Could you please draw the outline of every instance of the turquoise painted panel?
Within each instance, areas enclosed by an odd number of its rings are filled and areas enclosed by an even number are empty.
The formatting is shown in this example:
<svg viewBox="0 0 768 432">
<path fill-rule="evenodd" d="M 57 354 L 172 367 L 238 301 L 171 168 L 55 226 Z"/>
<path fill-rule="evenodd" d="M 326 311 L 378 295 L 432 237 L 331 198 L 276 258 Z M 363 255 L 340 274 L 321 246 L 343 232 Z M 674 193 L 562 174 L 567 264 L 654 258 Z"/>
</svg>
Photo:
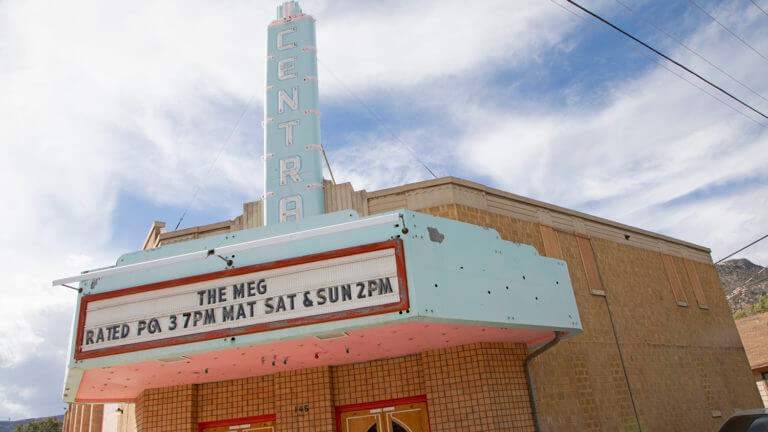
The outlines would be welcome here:
<svg viewBox="0 0 768 432">
<path fill-rule="evenodd" d="M 296 2 L 287 2 L 278 9 L 279 19 L 270 25 L 267 32 L 267 82 L 265 102 L 265 178 L 265 224 L 269 225 L 324 213 L 319 101 L 315 29 L 314 18 L 302 14 Z"/>
<path fill-rule="evenodd" d="M 543 257 L 531 246 L 502 240 L 495 230 L 414 212 L 403 212 L 409 232 L 405 237 L 406 266 L 410 286 L 416 287 L 412 309 L 419 315 L 430 320 L 469 324 L 502 326 L 570 331 L 581 327 L 578 313 L 565 261 Z"/>
<path fill-rule="evenodd" d="M 70 355 L 70 367 L 86 369 L 217 350 L 241 346 L 248 346 L 416 320 L 527 329 L 560 330 L 574 334 L 580 332 L 581 324 L 566 266 L 563 261 L 542 257 L 530 246 L 504 241 L 495 230 L 406 210 L 399 210 L 404 222 L 374 226 L 240 252 L 231 257 L 235 268 L 398 238 L 402 238 L 411 306 L 406 313 L 389 313 L 238 336 L 235 341 L 225 338 L 77 361 Z M 123 255 L 117 260 L 119 266 L 218 247 L 362 219 L 353 211 L 343 211 L 270 226 L 250 229 Z M 83 282 L 83 295 L 109 291 L 182 277 L 203 274 L 226 269 L 227 264 L 216 256 L 127 274 L 104 277 L 96 283 Z"/>
</svg>

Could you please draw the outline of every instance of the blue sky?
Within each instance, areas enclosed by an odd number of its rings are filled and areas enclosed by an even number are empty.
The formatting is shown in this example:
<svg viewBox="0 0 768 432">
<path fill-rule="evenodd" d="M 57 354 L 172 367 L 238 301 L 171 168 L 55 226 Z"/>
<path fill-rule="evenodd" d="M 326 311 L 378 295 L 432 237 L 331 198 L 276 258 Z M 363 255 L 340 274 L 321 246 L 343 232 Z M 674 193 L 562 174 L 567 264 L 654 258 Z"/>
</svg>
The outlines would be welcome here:
<svg viewBox="0 0 768 432">
<path fill-rule="evenodd" d="M 400 139 L 438 174 L 462 177 L 508 191 L 708 246 L 715 260 L 766 233 L 768 224 L 768 120 L 757 125 L 658 65 L 649 54 L 560 1 L 421 2 L 373 2 L 316 0 L 301 2 L 303 9 L 317 18 L 323 142 L 337 179 L 369 191 L 431 178 Z M 10 247 L 0 252 L 0 273 L 5 281 L 0 330 L 0 419 L 62 414 L 60 396 L 74 296 L 68 289 L 50 287 L 50 280 L 112 263 L 120 254 L 140 248 L 152 220 L 164 220 L 171 229 L 188 207 L 181 228 L 230 219 L 240 214 L 243 202 L 258 200 L 262 193 L 262 134 L 265 30 L 278 3 L 253 1 L 219 2 L 200 0 L 113 2 L 78 0 L 59 4 L 11 0 L 0 2 L 0 180 L 6 210 L 1 238 Z M 685 0 L 621 0 L 756 91 L 759 98 L 672 41 L 612 0 L 583 0 L 584 5 L 683 62 L 765 112 L 768 101 L 768 62 L 750 51 Z M 746 0 L 697 2 L 765 55 L 768 51 L 768 17 Z M 739 255 L 768 266 L 768 240 Z M 241 114 L 243 118 L 230 140 L 222 147 Z M 358 99 L 377 113 L 373 117 Z M 768 0 L 756 0 L 767 10 Z"/>
</svg>

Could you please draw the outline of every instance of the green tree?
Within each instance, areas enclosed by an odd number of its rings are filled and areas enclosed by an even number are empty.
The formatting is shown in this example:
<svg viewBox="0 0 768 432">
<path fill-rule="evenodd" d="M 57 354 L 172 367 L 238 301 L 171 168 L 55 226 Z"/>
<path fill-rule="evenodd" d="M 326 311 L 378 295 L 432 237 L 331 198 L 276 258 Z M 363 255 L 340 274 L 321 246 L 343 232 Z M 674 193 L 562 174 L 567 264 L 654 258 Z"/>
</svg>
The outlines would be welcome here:
<svg viewBox="0 0 768 432">
<path fill-rule="evenodd" d="M 24 425 L 19 424 L 15 426 L 14 432 L 60 432 L 62 429 L 62 422 L 58 419 L 54 417 L 50 417 L 45 419 L 33 421 Z"/>
<path fill-rule="evenodd" d="M 768 312 L 768 293 L 759 298 L 758 301 L 746 309 L 742 310 L 738 312 L 734 315 L 734 319 L 738 319 L 743 318 L 754 315 Z"/>
</svg>

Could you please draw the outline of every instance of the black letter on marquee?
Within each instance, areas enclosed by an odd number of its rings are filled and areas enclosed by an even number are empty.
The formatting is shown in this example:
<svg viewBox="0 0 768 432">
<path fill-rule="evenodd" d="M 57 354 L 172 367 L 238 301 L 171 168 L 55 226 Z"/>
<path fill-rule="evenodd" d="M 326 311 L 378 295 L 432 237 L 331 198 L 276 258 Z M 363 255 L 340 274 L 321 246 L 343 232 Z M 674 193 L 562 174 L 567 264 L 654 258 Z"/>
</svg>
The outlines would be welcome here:
<svg viewBox="0 0 768 432">
<path fill-rule="evenodd" d="M 156 318 L 152 318 L 149 322 L 148 327 L 148 329 L 151 334 L 155 333 L 159 333 L 161 332 L 161 328 L 159 323 L 157 319 Z"/>
<path fill-rule="evenodd" d="M 202 305 L 203 303 L 205 292 L 205 290 L 200 290 L 202 291 L 197 291 L 197 293 L 199 297 L 199 305 Z"/>
<path fill-rule="evenodd" d="M 96 343 L 103 342 L 104 342 L 104 338 L 103 329 L 99 327 L 98 332 L 96 338 Z"/>
<path fill-rule="evenodd" d="M 255 312 L 254 309 L 255 309 L 254 307 L 257 303 L 257 301 L 250 301 L 246 303 L 249 307 L 250 309 L 250 317 L 253 317 Z"/>
<path fill-rule="evenodd" d="M 238 285 L 236 284 L 233 285 L 233 299 L 244 298 L 245 296 L 245 291 L 244 284 L 242 283 Z"/>
<path fill-rule="evenodd" d="M 255 286 L 255 282 L 253 281 L 249 281 L 246 283 L 247 287 L 247 296 L 250 297 L 254 296 L 255 295 L 254 290 Z"/>
<path fill-rule="evenodd" d="M 293 310 L 294 310 L 294 300 L 296 296 L 295 292 L 294 294 L 290 294 L 286 296 L 290 299 L 290 309 Z"/>
<path fill-rule="evenodd" d="M 263 295 L 264 294 L 267 292 L 267 287 L 266 283 L 264 279 L 260 279 L 258 282 L 257 287 L 257 291 L 258 293 Z"/>
<path fill-rule="evenodd" d="M 331 303 L 333 303 L 337 302 L 339 298 L 338 287 L 339 286 L 333 286 L 335 287 L 330 287 L 328 288 L 329 294 L 329 299 Z"/>
<path fill-rule="evenodd" d="M 93 343 L 94 331 L 92 330 L 88 330 L 86 333 L 86 345 L 92 344 Z"/>
<path fill-rule="evenodd" d="M 226 322 L 228 320 L 234 320 L 234 315 L 233 306 L 232 305 L 228 306 L 222 307 L 222 311 L 223 317 L 222 322 Z"/>
<path fill-rule="evenodd" d="M 393 291 L 390 280 L 388 277 L 384 279 L 379 279 L 379 293 L 382 294 L 392 293 Z"/>
<path fill-rule="evenodd" d="M 215 317 L 214 309 L 213 308 L 205 310 L 205 313 L 203 325 L 205 325 L 216 322 Z"/>
<path fill-rule="evenodd" d="M 305 307 L 309 307 L 313 306 L 314 303 L 313 302 L 309 297 L 310 292 L 309 291 L 305 291 L 303 294 L 303 304 Z"/>
<path fill-rule="evenodd" d="M 321 305 L 325 304 L 327 300 L 325 292 L 325 288 L 322 288 L 318 289 L 316 294 L 318 298 L 317 305 Z"/>
<path fill-rule="evenodd" d="M 365 284 L 361 282 L 355 283 L 358 290 L 357 298 L 365 298 L 365 294 L 364 290 L 365 288 Z"/>
<path fill-rule="evenodd" d="M 146 329 L 146 321 L 142 320 L 139 320 L 137 326 L 137 335 L 139 335 L 139 337 L 142 333 L 142 331 Z"/>
<path fill-rule="evenodd" d="M 219 287 L 218 290 L 218 300 L 219 302 L 223 302 L 227 301 L 226 291 L 226 287 Z"/>
<path fill-rule="evenodd" d="M 341 286 L 342 301 L 351 300 L 352 298 L 351 288 L 350 284 L 346 284 Z"/>
<path fill-rule="evenodd" d="M 236 319 L 238 320 L 242 318 L 246 318 L 246 313 L 244 307 L 242 303 L 241 302 L 238 306 Z"/>
<path fill-rule="evenodd" d="M 122 324 L 120 337 L 123 338 L 127 337 L 129 334 L 129 326 L 126 324 Z"/>
<path fill-rule="evenodd" d="M 272 297 L 268 297 L 265 301 L 265 314 L 270 314 L 273 312 L 274 308 L 271 302 L 272 302 L 273 298 Z"/>
<path fill-rule="evenodd" d="M 175 330 L 177 326 L 177 316 L 175 315 L 170 315 L 169 318 L 170 319 L 169 330 Z"/>
<path fill-rule="evenodd" d="M 283 296 L 279 296 L 278 299 L 277 304 L 275 310 L 277 312 L 286 310 L 285 302 Z"/>
<path fill-rule="evenodd" d="M 201 321 L 203 317 L 203 313 L 200 311 L 194 311 L 193 316 L 193 327 L 197 326 L 197 324 Z"/>
<path fill-rule="evenodd" d="M 378 282 L 375 280 L 369 280 L 368 283 L 368 297 L 372 296 L 374 292 L 378 291 Z"/>
</svg>

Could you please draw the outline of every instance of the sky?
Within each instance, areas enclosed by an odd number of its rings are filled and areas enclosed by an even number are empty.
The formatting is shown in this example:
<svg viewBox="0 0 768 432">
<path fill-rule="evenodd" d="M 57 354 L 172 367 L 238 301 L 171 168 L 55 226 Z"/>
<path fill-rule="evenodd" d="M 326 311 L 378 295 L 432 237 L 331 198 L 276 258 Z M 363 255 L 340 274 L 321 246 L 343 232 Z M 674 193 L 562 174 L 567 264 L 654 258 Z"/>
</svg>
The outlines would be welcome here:
<svg viewBox="0 0 768 432">
<path fill-rule="evenodd" d="M 350 181 L 356 189 L 374 190 L 431 178 L 422 161 L 439 176 L 454 176 L 710 247 L 715 261 L 768 232 L 768 121 L 646 51 L 562 1 L 388 1 L 304 0 L 300 6 L 317 19 L 322 138 L 337 182 Z M 274 18 L 276 2 L 183 0 L 91 1 L 3 0 L 0 4 L 0 195 L 3 203 L 0 260 L 1 291 L 0 320 L 0 420 L 64 414 L 61 392 L 76 293 L 62 287 L 51 287 L 51 280 L 114 263 L 119 254 L 140 249 L 153 220 L 165 221 L 171 230 L 187 210 L 180 228 L 232 219 L 242 212 L 242 203 L 259 199 L 262 193 L 262 134 L 266 25 Z M 699 5 L 754 48 L 748 48 L 686 0 L 582 0 L 584 5 L 673 57 L 765 113 L 768 108 L 768 16 L 747 0 L 696 0 Z M 736 256 L 768 266 L 768 239 Z M 663 34 L 648 22 L 673 35 L 706 61 Z M 768 0 L 755 1 L 768 11 Z"/>
</svg>

